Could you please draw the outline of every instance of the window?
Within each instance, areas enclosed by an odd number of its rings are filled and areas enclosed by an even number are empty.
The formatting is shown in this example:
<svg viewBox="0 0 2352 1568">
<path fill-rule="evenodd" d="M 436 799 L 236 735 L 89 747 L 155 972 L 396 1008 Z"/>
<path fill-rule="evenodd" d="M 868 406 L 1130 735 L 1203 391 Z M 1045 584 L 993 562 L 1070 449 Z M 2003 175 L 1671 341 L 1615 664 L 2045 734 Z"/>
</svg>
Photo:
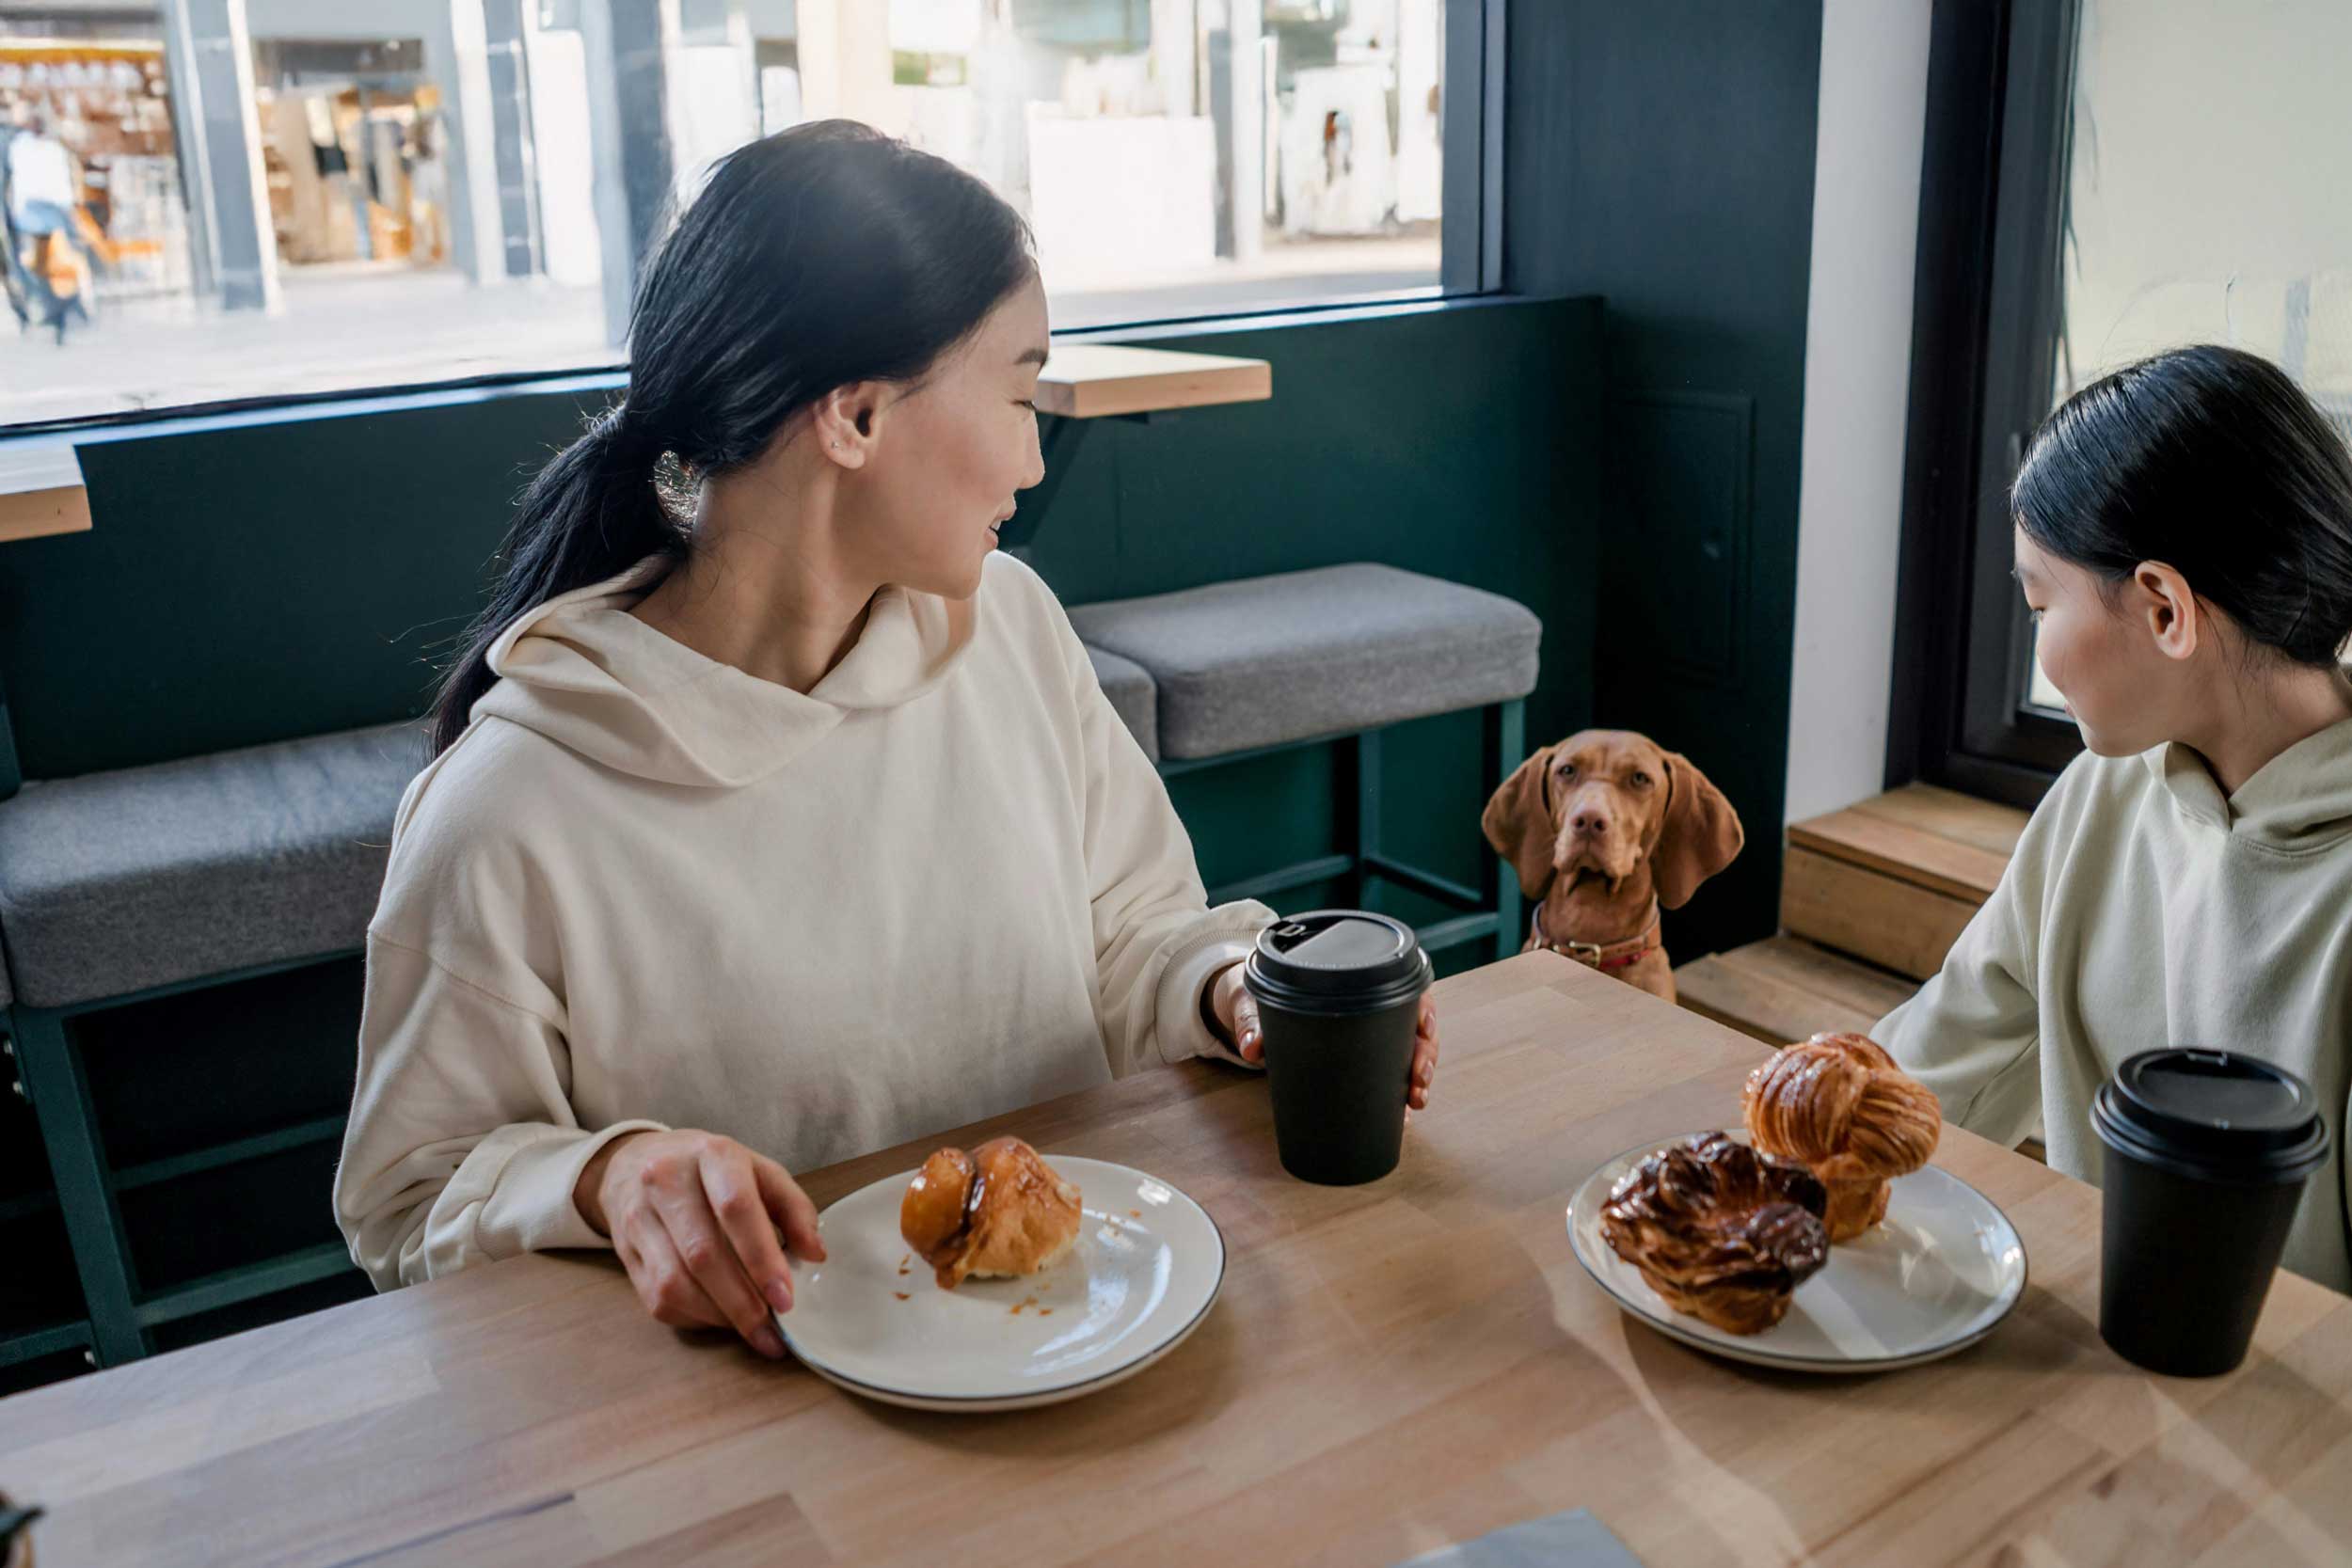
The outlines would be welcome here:
<svg viewBox="0 0 2352 1568">
<path fill-rule="evenodd" d="M 1997 5 L 1937 5 L 1923 203 L 1906 543 L 1903 654 L 1927 673 L 1915 712 L 1899 714 L 1889 769 L 2029 801 L 2080 745 L 2034 655 L 2030 622 L 2008 573 L 2011 546 L 2006 495 L 2026 439 L 2057 403 L 2120 365 L 2163 348 L 2197 341 L 2228 342 L 2271 357 L 2304 386 L 2352 439 L 2352 99 L 2342 91 L 2343 61 L 2352 57 L 2352 10 L 2336 0 L 2281 0 L 2257 7 L 2149 7 L 2127 0 L 2002 0 Z M 1954 388 L 1953 363 L 1970 364 L 1969 380 Z"/>
<path fill-rule="evenodd" d="M 1487 57 L 1480 27 L 1502 0 L 252 0 L 228 7 L 174 0 L 150 5 L 0 5 L 0 128 L 27 169 L 65 163 L 64 224 L 9 205 L 7 275 L 27 331 L 0 338 L 0 427 L 214 403 L 612 367 L 625 328 L 628 279 L 658 213 L 717 156 L 747 138 L 817 117 L 860 118 L 948 158 L 986 180 L 1031 221 L 1057 327 L 1094 326 L 1439 293 L 1448 120 L 1463 128 L 1450 182 L 1476 208 Z"/>
</svg>

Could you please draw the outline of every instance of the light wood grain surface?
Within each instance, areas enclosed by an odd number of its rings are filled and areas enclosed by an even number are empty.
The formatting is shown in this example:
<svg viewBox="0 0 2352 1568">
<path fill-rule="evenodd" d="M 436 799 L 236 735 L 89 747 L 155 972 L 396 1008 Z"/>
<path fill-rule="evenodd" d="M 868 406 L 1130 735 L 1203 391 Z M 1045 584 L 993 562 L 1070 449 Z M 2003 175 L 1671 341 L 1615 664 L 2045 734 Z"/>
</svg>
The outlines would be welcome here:
<svg viewBox="0 0 2352 1568">
<path fill-rule="evenodd" d="M 1675 970 L 1679 1005 L 1773 1046 L 1806 1038 L 1819 1031 L 1869 1034 L 1880 1021 L 1916 992 L 1917 984 L 1785 934 L 1679 964 Z"/>
<path fill-rule="evenodd" d="M 1040 412 L 1078 419 L 1156 412 L 1267 399 L 1272 396 L 1270 365 L 1266 360 L 1119 345 L 1057 343 L 1041 372 L 1036 402 Z"/>
<path fill-rule="evenodd" d="M 1980 905 L 1843 860 L 1792 844 L 1784 857 L 1781 923 L 1788 932 L 1922 981 L 1934 975 Z"/>
<path fill-rule="evenodd" d="M 0 442 L 0 543 L 87 531 L 91 526 L 91 515 L 77 453 L 72 443 L 52 437 L 33 437 Z"/>
<path fill-rule="evenodd" d="M 1819 817 L 1790 825 L 1788 845 L 1850 862 L 1972 904 L 1981 904 L 1992 894 L 2005 871 L 2028 816 L 2025 811 L 1921 784 L 1912 784 Z"/>
<path fill-rule="evenodd" d="M 242 1564 L 1013 1562 L 1378 1564 L 1566 1507 L 1588 1507 L 1646 1563 L 2343 1563 L 2352 1552 L 2352 1301 L 2282 1274 L 2245 1368 L 2217 1381 L 2156 1380 L 2118 1360 L 2096 1338 L 2097 1193 L 1970 1135 L 1948 1131 L 1937 1159 L 2001 1204 L 2026 1239 L 2032 1281 L 2019 1310 L 1985 1343 L 1940 1364 L 1864 1380 L 1814 1379 L 1723 1364 L 1667 1340 L 1619 1312 L 1571 1259 L 1562 1218 L 1567 1194 L 1598 1162 L 1631 1145 L 1731 1121 L 1755 1043 L 1564 959 L 1535 953 L 1442 984 L 1443 1071 L 1397 1174 L 1361 1189 L 1317 1189 L 1279 1173 L 1263 1084 L 1207 1063 L 1154 1073 L 994 1121 L 1046 1149 L 1124 1162 L 1177 1182 L 1216 1215 L 1232 1251 L 1223 1298 L 1185 1347 L 1136 1379 L 1071 1405 L 1005 1417 L 935 1417 L 863 1404 L 802 1370 L 653 1325 L 609 1259 L 532 1257 L 0 1402 L 0 1489 L 47 1506 L 41 1564 L 232 1561 Z M 930 1141 L 808 1176 L 820 1204 L 912 1164 Z"/>
</svg>

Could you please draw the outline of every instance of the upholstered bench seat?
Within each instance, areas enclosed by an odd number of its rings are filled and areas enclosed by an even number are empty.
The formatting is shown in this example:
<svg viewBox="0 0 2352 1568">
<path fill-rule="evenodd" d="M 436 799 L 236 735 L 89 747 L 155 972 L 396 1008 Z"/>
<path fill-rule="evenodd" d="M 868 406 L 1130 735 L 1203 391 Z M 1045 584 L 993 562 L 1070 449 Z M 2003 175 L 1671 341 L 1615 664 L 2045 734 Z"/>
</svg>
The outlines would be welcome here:
<svg viewBox="0 0 2352 1568">
<path fill-rule="evenodd" d="M 413 724 L 345 732 L 164 764 L 27 785 L 0 807 L 0 921 L 18 1003 L 56 1008 L 359 946 L 379 895 L 396 803 L 424 759 L 422 735 Z"/>
<path fill-rule="evenodd" d="M 1147 757 L 1158 761 L 1159 744 L 1155 683 L 1148 672 L 1129 659 L 1090 645 L 1086 649 L 1100 685 L 1113 709 L 1137 741 Z"/>
<path fill-rule="evenodd" d="M 1221 756 L 1315 737 L 1372 730 L 1407 720 L 1522 699 L 1535 687 L 1541 621 L 1523 606 L 1500 595 L 1384 565 L 1359 563 L 1245 579 L 1176 593 L 1073 607 L 1070 617 L 1087 645 L 1139 665 L 1157 689 L 1158 758 L 1171 762 Z"/>
</svg>

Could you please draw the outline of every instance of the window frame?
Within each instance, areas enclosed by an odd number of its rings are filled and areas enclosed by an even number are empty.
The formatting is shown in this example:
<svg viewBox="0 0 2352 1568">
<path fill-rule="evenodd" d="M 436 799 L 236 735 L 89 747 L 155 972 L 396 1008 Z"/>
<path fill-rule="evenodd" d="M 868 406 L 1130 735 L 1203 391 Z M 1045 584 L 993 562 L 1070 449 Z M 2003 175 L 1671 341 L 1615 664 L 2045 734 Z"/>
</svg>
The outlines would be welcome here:
<svg viewBox="0 0 2352 1568">
<path fill-rule="evenodd" d="M 1503 293 L 1502 236 L 1505 20 L 1509 0 L 1443 0 L 1444 57 L 1439 277 L 1432 292 L 1410 299 L 1359 295 L 1163 315 L 1056 330 L 1054 336 L 1105 341 L 1124 333 L 1186 327 L 1203 331 L 1336 312 L 1359 312 L 1389 304 L 1426 305 Z M 612 360 L 567 367 L 509 371 L 167 404 L 162 406 L 0 423 L 0 442 L 99 431 L 317 406 L 324 416 L 348 404 L 441 393 L 471 394 L 627 374 L 628 362 L 617 348 Z"/>
<path fill-rule="evenodd" d="M 1893 690 L 1886 765 L 1888 787 L 1917 780 L 2031 807 L 2082 746 L 2074 724 L 2026 703 L 2033 622 L 2011 575 L 2013 546 L 2008 492 L 2031 433 L 2049 411 L 2063 305 L 2061 264 L 2080 0 L 1934 0 L 1923 155 Z"/>
</svg>

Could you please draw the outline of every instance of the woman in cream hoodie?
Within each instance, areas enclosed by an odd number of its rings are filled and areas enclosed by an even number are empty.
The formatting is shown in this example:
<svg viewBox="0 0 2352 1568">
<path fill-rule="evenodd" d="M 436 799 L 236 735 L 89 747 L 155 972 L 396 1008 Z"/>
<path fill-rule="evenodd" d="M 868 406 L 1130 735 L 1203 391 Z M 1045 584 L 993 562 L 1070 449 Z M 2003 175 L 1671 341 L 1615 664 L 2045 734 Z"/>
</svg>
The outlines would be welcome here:
<svg viewBox="0 0 2352 1568">
<path fill-rule="evenodd" d="M 2040 658 L 2080 728 L 2086 748 L 2034 813 L 2000 885 L 1921 993 L 1881 1023 L 1875 1037 L 1940 1096 L 1947 1119 L 2012 1145 L 2043 1118 L 2053 1165 L 2096 1181 L 2100 1150 L 2088 1118 L 2092 1096 L 2123 1057 L 2168 1044 L 2230 1048 L 2290 1069 L 2315 1088 L 2335 1140 L 2332 1164 L 2307 1184 L 2285 1251 L 2287 1266 L 2341 1291 L 2352 1287 L 2352 1203 L 2343 1149 L 2352 1075 L 2352 689 L 2338 660 L 2352 631 L 2352 455 L 2311 402 L 2273 365 L 2231 348 L 2195 347 L 2157 356 L 2090 385 L 2058 410 L 2036 436 L 2013 489 L 2016 574 L 2040 625 Z"/>
<path fill-rule="evenodd" d="M 334 1197 L 356 1260 L 385 1289 L 531 1249 L 612 1245 L 657 1318 L 734 1328 L 766 1354 L 783 1354 L 769 1313 L 791 1303 L 785 1250 L 822 1259 L 814 1209 L 787 1175 L 1199 1054 L 1257 1062 L 1255 1017 L 1235 968 L 1273 912 L 1253 901 L 1208 908 L 1189 842 L 1156 772 L 1107 705 L 1059 603 L 1027 566 L 993 549 L 1016 492 L 1041 478 L 1033 391 L 1048 345 L 1044 301 L 1019 217 L 972 177 L 864 128 L 834 121 L 784 132 L 726 157 L 646 267 L 635 304 L 628 395 L 533 482 L 503 553 L 506 574 L 439 698 L 433 759 L 401 802 L 382 902 L 371 925 L 358 1085 Z M 1438 1049 L 1427 1003 L 1407 1101 L 1424 1104 Z M 690 506 L 664 499 L 664 458 L 694 486 Z"/>
</svg>

